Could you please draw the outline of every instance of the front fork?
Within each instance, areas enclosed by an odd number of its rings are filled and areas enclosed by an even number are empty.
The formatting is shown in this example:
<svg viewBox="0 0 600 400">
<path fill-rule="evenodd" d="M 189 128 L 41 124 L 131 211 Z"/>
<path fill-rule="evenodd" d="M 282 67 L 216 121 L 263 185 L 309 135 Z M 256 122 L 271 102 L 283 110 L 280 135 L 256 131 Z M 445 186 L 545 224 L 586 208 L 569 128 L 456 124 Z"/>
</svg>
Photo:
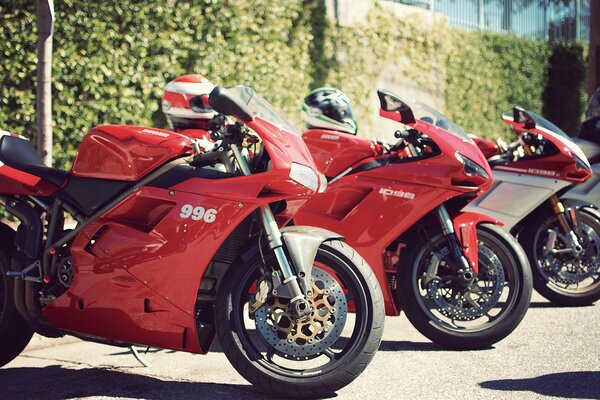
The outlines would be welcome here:
<svg viewBox="0 0 600 400">
<path fill-rule="evenodd" d="M 435 211 L 443 233 L 450 247 L 451 255 L 458 264 L 457 273 L 465 285 L 470 285 L 475 278 L 476 272 L 469 264 L 469 263 L 463 252 L 462 247 L 459 241 L 451 218 L 444 204 L 438 206 Z M 435 254 L 427 274 L 430 278 L 437 275 L 437 267 L 439 264 L 439 260 L 436 260 Z"/>
<path fill-rule="evenodd" d="M 287 292 L 285 297 L 290 297 L 291 311 L 296 318 L 302 318 L 311 314 L 312 310 L 301 289 L 297 277 L 294 272 L 284 251 L 281 232 L 270 207 L 268 205 L 260 206 L 259 212 L 262 225 L 268 241 L 269 246 L 274 253 L 281 272 L 281 287 L 285 288 Z M 241 153 L 237 145 L 231 143 L 230 148 L 234 158 L 241 171 L 245 175 L 251 175 L 251 171 L 245 158 Z M 272 292 L 276 295 L 276 287 Z"/>
<path fill-rule="evenodd" d="M 567 213 L 563 205 L 555 194 L 548 199 L 563 231 L 570 241 L 572 250 L 576 255 L 582 252 L 583 249 L 567 218 Z M 556 234 L 553 230 L 549 235 L 548 242 L 546 245 L 547 251 L 552 251 L 556 241 Z M 573 227 L 577 228 L 578 222 L 576 213 L 574 209 L 569 209 L 569 216 Z"/>
</svg>

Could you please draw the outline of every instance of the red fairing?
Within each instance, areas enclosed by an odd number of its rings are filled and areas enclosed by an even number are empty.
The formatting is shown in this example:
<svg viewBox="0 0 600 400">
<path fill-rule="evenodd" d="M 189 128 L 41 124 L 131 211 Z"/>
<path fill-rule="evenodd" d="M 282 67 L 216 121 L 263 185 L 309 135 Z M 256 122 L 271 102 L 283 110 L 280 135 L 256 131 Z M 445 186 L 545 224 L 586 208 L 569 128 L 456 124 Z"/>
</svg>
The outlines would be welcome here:
<svg viewBox="0 0 600 400">
<path fill-rule="evenodd" d="M 208 131 L 201 129 L 186 129 L 179 132 L 177 133 L 180 133 L 193 139 L 198 139 L 202 140 L 213 141 L 212 140 Z"/>
<path fill-rule="evenodd" d="M 302 134 L 303 139 L 311 151 L 312 156 L 319 170 L 328 177 L 335 177 L 353 164 L 363 159 L 376 155 L 376 147 L 373 141 L 344 133 L 327 130 L 308 130 Z"/>
<path fill-rule="evenodd" d="M 512 172 L 522 173 L 541 176 L 575 182 L 583 182 L 590 178 L 592 174 L 591 168 L 587 159 L 579 147 L 575 144 L 569 142 L 555 133 L 542 128 L 534 128 L 526 129 L 523 124 L 517 123 L 507 117 L 503 117 L 503 121 L 512 126 L 515 133 L 519 136 L 524 133 L 528 133 L 532 135 L 539 135 L 543 137 L 554 144 L 558 150 L 558 153 L 545 156 L 530 158 L 522 158 L 516 161 L 503 164 L 495 167 L 495 169 Z M 581 161 L 587 163 L 588 169 L 579 168 L 576 161 L 573 156 L 579 157 Z"/>
<path fill-rule="evenodd" d="M 395 176 L 391 176 L 389 171 L 386 180 L 367 176 L 362 173 L 348 176 L 331 185 L 326 192 L 313 197 L 298 211 L 293 221 L 298 225 L 310 225 L 322 227 L 343 235 L 348 243 L 367 261 L 377 277 L 384 295 L 386 315 L 395 315 L 399 313 L 388 281 L 387 272 L 395 276 L 397 265 L 390 265 L 385 262 L 386 248 L 404 232 L 427 214 L 436 206 L 462 193 L 458 191 L 431 190 L 431 187 L 418 182 L 419 176 L 411 182 L 402 182 Z M 411 169 L 411 164 L 400 164 L 393 166 L 399 169 Z M 428 175 L 420 175 L 421 182 L 426 181 Z"/>
<path fill-rule="evenodd" d="M 199 284 L 211 259 L 227 237 L 256 207 L 251 205 L 240 207 L 240 201 L 218 199 L 204 195 L 202 189 L 227 184 L 227 180 L 199 180 L 195 194 L 176 191 L 173 196 L 165 189 L 146 187 L 136 192 L 78 234 L 71 248 L 75 269 L 75 280 L 67 292 L 44 308 L 44 314 L 52 324 L 62 329 L 129 342 L 193 352 L 207 352 L 198 345 L 194 310 Z M 216 220 L 209 222 L 181 218 L 181 211 L 184 204 L 189 204 L 215 210 Z"/>
<path fill-rule="evenodd" d="M 137 126 L 113 125 L 94 127 L 85 137 L 80 145 L 78 154 L 72 166 L 72 176 L 81 177 L 131 181 L 137 181 L 153 170 L 171 160 L 191 153 L 192 149 L 188 137 L 167 130 Z"/>
<path fill-rule="evenodd" d="M 40 178 L 18 170 L 0 163 L 0 193 L 5 194 L 23 195 L 44 196 L 49 196 L 58 190 L 58 187 Z"/>
<path fill-rule="evenodd" d="M 296 163 L 309 167 L 315 171 L 319 171 L 313 160 L 311 155 L 301 137 L 281 129 L 258 116 L 251 121 L 246 124 L 256 132 L 259 133 L 265 148 L 270 156 L 272 165 L 272 170 L 255 175 L 264 183 L 264 188 L 268 191 L 265 195 L 271 194 L 277 196 L 278 193 L 289 193 L 294 192 L 301 197 L 307 197 L 313 193 L 303 186 L 291 179 L 289 175 L 292 163 Z"/>
<path fill-rule="evenodd" d="M 498 145 L 492 141 L 482 138 L 475 136 L 471 136 L 471 137 L 477 146 L 481 151 L 486 158 L 492 157 L 492 156 L 500 154 L 502 151 Z"/>
</svg>

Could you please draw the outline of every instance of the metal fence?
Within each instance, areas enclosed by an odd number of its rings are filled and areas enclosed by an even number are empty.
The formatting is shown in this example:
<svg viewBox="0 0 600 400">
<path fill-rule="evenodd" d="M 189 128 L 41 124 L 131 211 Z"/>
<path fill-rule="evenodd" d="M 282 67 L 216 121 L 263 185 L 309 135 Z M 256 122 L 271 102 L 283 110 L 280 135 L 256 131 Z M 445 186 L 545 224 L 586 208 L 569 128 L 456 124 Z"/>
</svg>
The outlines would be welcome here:
<svg viewBox="0 0 600 400">
<path fill-rule="evenodd" d="M 431 10 L 447 15 L 451 26 L 472 29 L 487 30 L 497 32 L 509 32 L 518 35 L 556 42 L 561 41 L 570 42 L 580 40 L 589 43 L 590 17 L 590 2 L 595 0 L 391 0 L 395 2 Z"/>
</svg>

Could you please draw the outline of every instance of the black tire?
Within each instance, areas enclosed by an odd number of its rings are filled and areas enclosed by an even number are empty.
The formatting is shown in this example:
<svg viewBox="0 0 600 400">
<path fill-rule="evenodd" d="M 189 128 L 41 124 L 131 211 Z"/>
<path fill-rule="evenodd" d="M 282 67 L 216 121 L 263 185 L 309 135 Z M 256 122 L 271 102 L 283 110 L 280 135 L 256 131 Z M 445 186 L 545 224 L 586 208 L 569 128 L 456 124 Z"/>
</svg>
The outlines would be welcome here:
<svg viewBox="0 0 600 400">
<path fill-rule="evenodd" d="M 5 225 L 0 224 L 0 367 L 5 365 L 18 356 L 28 344 L 33 334 L 33 331 L 18 313 L 14 303 L 14 278 L 6 277 L 6 272 L 10 270 L 10 262 L 12 253 L 14 232 Z"/>
<path fill-rule="evenodd" d="M 264 328 L 266 322 L 258 317 L 258 310 L 253 320 L 243 317 L 248 311 L 244 307 L 250 297 L 249 291 L 258 280 L 262 263 L 260 256 L 239 265 L 233 264 L 222 281 L 217 297 L 216 310 L 216 328 L 221 345 L 228 359 L 240 374 L 250 382 L 269 394 L 290 398 L 299 398 L 327 396 L 350 383 L 365 369 L 379 347 L 384 323 L 384 309 L 382 293 L 375 276 L 364 260 L 352 248 L 340 241 L 336 240 L 322 243 L 316 256 L 313 276 L 324 272 L 347 289 L 346 301 L 335 298 L 336 304 L 355 305 L 355 321 L 349 338 L 340 336 L 326 349 L 308 356 L 309 360 L 285 359 L 276 347 L 265 338 L 268 333 L 262 334 L 258 324 Z M 337 321 L 330 327 L 332 337 L 341 334 L 341 325 L 345 325 L 344 335 L 348 330 L 348 322 L 339 310 L 333 318 Z M 267 256 L 267 264 L 274 265 L 273 256 Z M 327 361 L 319 367 L 305 364 Z M 259 310 L 267 306 L 276 309 L 276 305 L 265 303 Z M 264 353 L 268 351 L 276 353 L 269 358 Z M 289 346 L 301 348 L 294 340 Z M 273 328 L 275 336 L 280 334 L 277 328 Z M 329 336 L 325 336 L 321 341 L 320 346 Z M 333 350 L 329 357 L 323 354 Z M 271 302 L 281 300 L 271 298 Z M 287 364 L 282 366 L 277 362 Z"/>
<path fill-rule="evenodd" d="M 587 208 L 578 209 L 579 226 L 574 230 L 583 247 L 583 251 L 579 260 L 569 254 L 559 255 L 543 255 L 544 248 L 549 236 L 548 230 L 553 229 L 562 232 L 556 215 L 547 216 L 527 225 L 526 229 L 518 236 L 530 260 L 534 279 L 534 287 L 538 293 L 555 304 L 561 306 L 585 306 L 593 303 L 600 299 L 600 214 L 595 210 Z M 565 247 L 565 240 L 558 236 L 555 247 Z M 582 272 L 580 276 L 573 276 L 572 271 Z"/>
<path fill-rule="evenodd" d="M 477 278 L 477 285 L 488 291 L 489 297 L 476 299 L 479 309 L 469 304 L 463 292 L 447 280 L 424 282 L 424 276 L 434 251 L 442 255 L 442 261 L 448 255 L 446 239 L 439 233 L 431 237 L 430 245 L 420 240 L 409 244 L 406 256 L 402 255 L 398 275 L 397 293 L 402 308 L 413 325 L 419 332 L 437 344 L 453 349 L 468 350 L 487 348 L 509 335 L 520 323 L 529 307 L 532 290 L 532 280 L 530 267 L 523 249 L 515 239 L 503 230 L 493 225 L 483 224 L 477 226 L 479 248 L 479 272 Z M 441 262 L 437 276 L 456 276 Z M 458 302 L 451 304 L 456 298 L 463 303 Z"/>
</svg>

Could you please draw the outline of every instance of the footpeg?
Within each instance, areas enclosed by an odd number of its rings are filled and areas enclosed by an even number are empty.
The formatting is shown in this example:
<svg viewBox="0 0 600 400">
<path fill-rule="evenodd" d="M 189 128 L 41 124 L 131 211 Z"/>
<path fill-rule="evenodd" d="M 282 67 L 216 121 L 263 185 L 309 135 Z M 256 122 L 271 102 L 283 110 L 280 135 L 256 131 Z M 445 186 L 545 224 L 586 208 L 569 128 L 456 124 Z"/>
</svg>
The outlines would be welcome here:
<svg viewBox="0 0 600 400">
<path fill-rule="evenodd" d="M 10 277 L 14 277 L 19 278 L 26 281 L 30 281 L 40 283 L 43 281 L 43 275 L 41 266 L 41 262 L 38 260 L 26 267 L 20 271 L 9 271 L 5 274 Z M 36 272 L 37 276 L 29 274 L 33 271 Z"/>
</svg>

